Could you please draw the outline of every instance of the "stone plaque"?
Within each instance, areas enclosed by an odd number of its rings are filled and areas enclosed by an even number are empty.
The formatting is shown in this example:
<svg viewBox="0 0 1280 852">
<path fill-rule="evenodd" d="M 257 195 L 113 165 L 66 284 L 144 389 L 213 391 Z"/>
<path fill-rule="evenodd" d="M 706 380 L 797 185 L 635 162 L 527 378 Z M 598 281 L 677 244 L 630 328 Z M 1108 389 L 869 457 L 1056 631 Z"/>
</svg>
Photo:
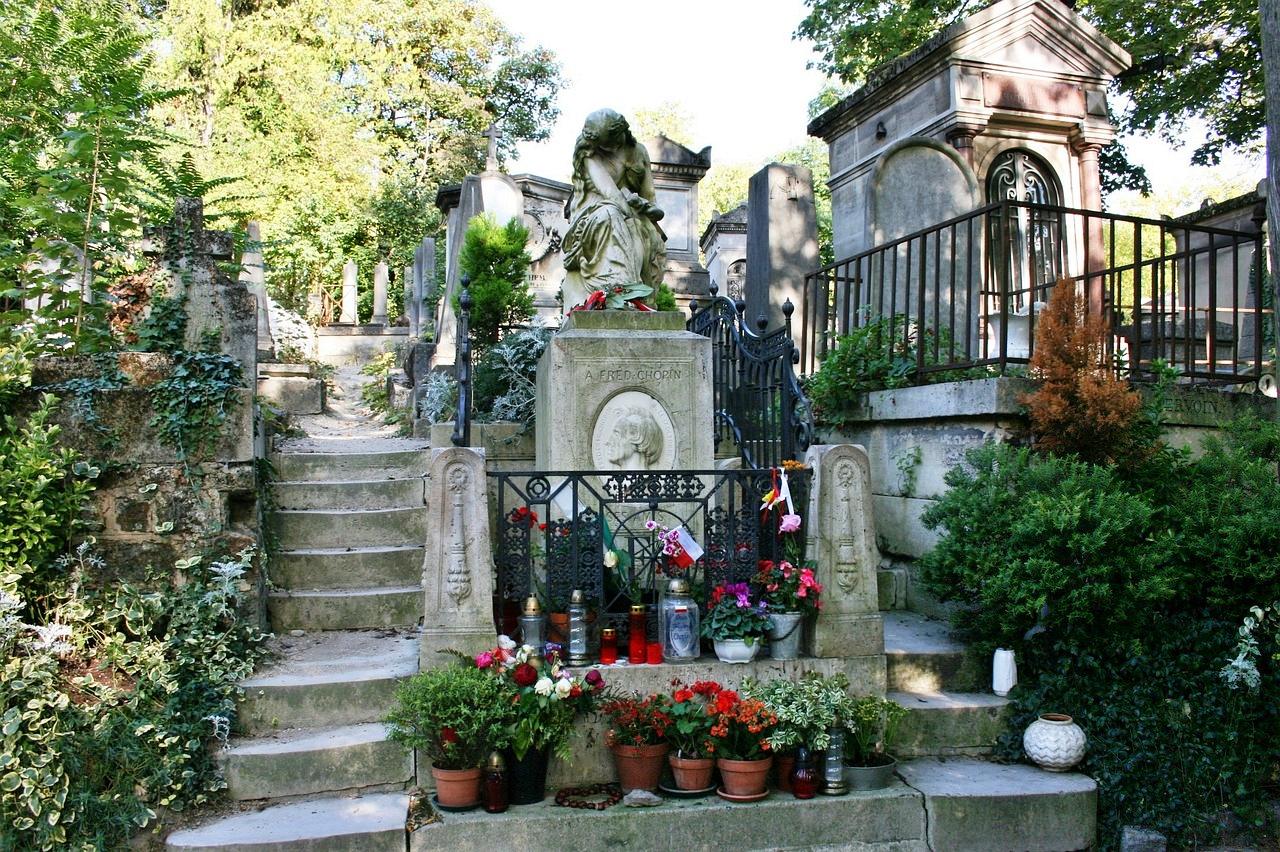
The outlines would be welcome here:
<svg viewBox="0 0 1280 852">
<path fill-rule="evenodd" d="M 596 419 L 592 435 L 592 452 L 596 470 L 668 470 L 674 468 L 676 444 L 674 424 L 662 404 L 651 395 L 642 391 L 628 390 L 617 394 L 606 402 Z"/>
</svg>

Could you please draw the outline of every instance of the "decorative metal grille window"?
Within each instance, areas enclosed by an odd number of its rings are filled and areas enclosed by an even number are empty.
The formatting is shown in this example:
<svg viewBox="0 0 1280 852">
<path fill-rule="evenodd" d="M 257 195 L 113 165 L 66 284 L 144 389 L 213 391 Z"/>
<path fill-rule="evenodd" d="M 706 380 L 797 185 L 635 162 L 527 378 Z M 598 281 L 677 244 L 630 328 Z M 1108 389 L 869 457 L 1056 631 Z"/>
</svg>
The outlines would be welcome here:
<svg viewBox="0 0 1280 852">
<path fill-rule="evenodd" d="M 1064 232 L 1060 208 L 1062 201 L 1061 190 L 1051 167 L 1032 153 L 1021 149 L 1013 149 L 1000 154 L 993 163 L 987 176 L 987 195 L 990 203 L 1013 201 L 1045 206 L 1045 210 L 1024 206 L 1003 209 L 1010 211 L 1006 217 L 997 210 L 991 217 L 990 254 L 1005 294 L 1012 299 L 1010 311 L 1021 311 L 1029 301 L 1045 301 L 1048 288 L 1066 272 Z"/>
</svg>

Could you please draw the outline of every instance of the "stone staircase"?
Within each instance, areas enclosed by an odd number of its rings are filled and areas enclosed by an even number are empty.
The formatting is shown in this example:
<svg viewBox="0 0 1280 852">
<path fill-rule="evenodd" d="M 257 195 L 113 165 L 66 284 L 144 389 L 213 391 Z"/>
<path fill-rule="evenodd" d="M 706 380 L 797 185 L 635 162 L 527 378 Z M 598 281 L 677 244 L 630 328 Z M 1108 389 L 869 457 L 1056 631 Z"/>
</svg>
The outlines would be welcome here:
<svg viewBox="0 0 1280 852">
<path fill-rule="evenodd" d="M 273 587 L 267 600 L 276 660 L 243 683 L 237 734 L 218 755 L 231 799 L 240 804 L 238 812 L 198 828 L 173 832 L 167 839 L 167 849 L 188 852 L 260 852 L 264 850 L 405 850 L 409 787 L 415 778 L 414 755 L 389 740 L 381 719 L 391 707 L 396 683 L 417 671 L 423 600 L 421 581 L 426 518 L 423 477 L 429 454 L 426 442 L 377 437 L 305 439 L 285 444 L 275 459 L 274 512 L 270 522 L 276 545 L 269 574 Z"/>
</svg>

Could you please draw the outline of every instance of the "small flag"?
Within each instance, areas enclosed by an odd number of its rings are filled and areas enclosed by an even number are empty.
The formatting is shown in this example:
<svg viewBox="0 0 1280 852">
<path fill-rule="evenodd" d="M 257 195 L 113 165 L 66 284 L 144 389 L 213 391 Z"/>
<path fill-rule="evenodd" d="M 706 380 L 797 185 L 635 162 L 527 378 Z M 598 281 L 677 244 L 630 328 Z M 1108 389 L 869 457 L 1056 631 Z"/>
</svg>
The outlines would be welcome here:
<svg viewBox="0 0 1280 852">
<path fill-rule="evenodd" d="M 680 526 L 673 530 L 675 540 L 679 547 L 679 551 L 671 558 L 680 569 L 687 569 L 704 555 L 704 550 L 684 527 Z"/>
</svg>

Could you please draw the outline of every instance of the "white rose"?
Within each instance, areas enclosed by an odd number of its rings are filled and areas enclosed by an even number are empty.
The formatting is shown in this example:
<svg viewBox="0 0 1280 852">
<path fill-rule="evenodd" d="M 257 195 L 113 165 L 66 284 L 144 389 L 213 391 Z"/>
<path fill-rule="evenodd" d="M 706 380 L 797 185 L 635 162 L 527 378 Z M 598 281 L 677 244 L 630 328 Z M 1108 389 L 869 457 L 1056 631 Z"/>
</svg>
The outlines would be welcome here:
<svg viewBox="0 0 1280 852">
<path fill-rule="evenodd" d="M 506 635 L 500 635 L 498 638 L 498 646 L 504 650 L 510 651 L 516 649 L 516 642 Z"/>
<path fill-rule="evenodd" d="M 552 692 L 554 688 L 553 681 L 549 678 L 544 676 L 537 681 L 534 687 L 536 693 L 543 696 L 549 696 Z"/>
<path fill-rule="evenodd" d="M 560 680 L 555 685 L 555 690 L 557 697 L 563 699 L 568 697 L 572 688 L 572 683 L 568 680 Z"/>
<path fill-rule="evenodd" d="M 617 567 L 618 559 L 616 552 L 610 549 L 604 551 L 603 562 L 604 566 L 611 569 Z"/>
</svg>

